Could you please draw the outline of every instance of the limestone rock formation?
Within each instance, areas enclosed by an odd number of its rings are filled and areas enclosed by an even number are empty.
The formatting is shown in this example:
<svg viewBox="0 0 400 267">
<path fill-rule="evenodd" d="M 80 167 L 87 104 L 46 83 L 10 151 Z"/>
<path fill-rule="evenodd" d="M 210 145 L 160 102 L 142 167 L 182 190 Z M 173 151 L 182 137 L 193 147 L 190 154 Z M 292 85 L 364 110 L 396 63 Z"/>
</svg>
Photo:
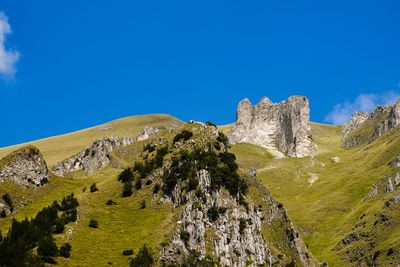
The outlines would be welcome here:
<svg viewBox="0 0 400 267">
<path fill-rule="evenodd" d="M 227 136 L 231 144 L 246 142 L 264 147 L 272 151 L 277 150 L 284 153 L 290 157 L 303 157 L 313 155 L 316 151 L 316 147 L 313 141 L 312 134 L 309 122 L 309 106 L 308 99 L 303 96 L 292 96 L 287 100 L 277 104 L 273 104 L 266 96 L 254 107 L 247 98 L 241 101 L 238 105 L 235 124 Z"/>
<path fill-rule="evenodd" d="M 366 112 L 355 112 L 350 119 L 344 126 L 342 132 L 342 142 L 354 129 L 358 128 L 368 117 L 370 115 Z"/>
<path fill-rule="evenodd" d="M 152 134 L 156 134 L 160 131 L 156 128 L 154 128 L 149 126 L 145 126 L 143 130 L 137 136 L 135 140 L 136 141 L 140 141 L 147 140 Z"/>
<path fill-rule="evenodd" d="M 395 104 L 391 105 L 384 105 L 378 106 L 370 113 L 365 120 L 365 113 L 355 113 L 350 120 L 345 126 L 342 133 L 343 133 L 342 139 L 344 148 L 350 148 L 358 146 L 362 143 L 371 143 L 377 138 L 381 136 L 386 132 L 395 128 L 400 124 L 400 98 Z M 361 129 L 357 133 L 351 134 L 354 130 L 359 128 Z M 362 128 L 362 126 L 367 124 L 369 126 Z"/>
<path fill-rule="evenodd" d="M 35 147 L 31 146 L 27 146 L 17 150 L 0 160 L 0 182 L 11 181 L 23 185 L 27 185 L 32 184 L 38 186 L 43 185 L 48 182 L 49 178 L 49 172 L 45 161 L 42 155 L 39 150 Z"/>
<path fill-rule="evenodd" d="M 250 261 L 255 266 L 264 264 L 268 266 L 277 260 L 272 254 L 271 249 L 263 237 L 262 232 L 263 224 L 271 225 L 275 221 L 279 221 L 281 225 L 287 224 L 287 228 L 283 232 L 285 236 L 281 243 L 288 242 L 303 266 L 315 266 L 313 260 L 308 256 L 305 245 L 296 232 L 286 212 L 279 203 L 275 201 L 266 189 L 262 202 L 267 208 L 263 209 L 249 206 L 246 210 L 234 197 L 224 190 L 210 191 L 211 181 L 209 172 L 203 169 L 196 174 L 199 181 L 199 190 L 204 195 L 200 197 L 192 192 L 185 195 L 179 193 L 178 184 L 171 200 L 175 206 L 184 205 L 173 239 L 168 246 L 162 249 L 160 260 L 164 262 L 172 262 L 179 263 L 192 251 L 197 251 L 199 258 L 205 258 L 207 245 L 206 236 L 212 234 L 212 242 L 208 245 L 212 247 L 213 254 L 218 255 L 221 266 L 243 267 Z M 210 220 L 210 213 L 213 209 L 218 210 L 225 209 L 226 211 L 220 214 L 218 219 L 214 221 Z M 187 235 L 187 240 L 182 240 L 182 233 Z"/>
<path fill-rule="evenodd" d="M 87 147 L 77 155 L 66 160 L 65 161 L 56 163 L 52 169 L 53 173 L 54 173 L 60 176 L 64 176 L 69 173 L 74 171 L 83 170 L 86 172 L 91 173 L 107 166 L 110 164 L 110 153 L 116 148 L 132 144 L 134 141 L 132 137 L 124 137 L 120 139 L 116 136 L 112 136 L 111 138 L 105 137 L 95 141 L 93 144 Z"/>
</svg>

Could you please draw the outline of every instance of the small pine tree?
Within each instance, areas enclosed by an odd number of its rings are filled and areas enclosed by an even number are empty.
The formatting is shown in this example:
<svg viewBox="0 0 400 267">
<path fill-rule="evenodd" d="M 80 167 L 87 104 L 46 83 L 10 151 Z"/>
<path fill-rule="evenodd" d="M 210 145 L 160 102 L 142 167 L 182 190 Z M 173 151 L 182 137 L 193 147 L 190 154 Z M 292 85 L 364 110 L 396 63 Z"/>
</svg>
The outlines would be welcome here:
<svg viewBox="0 0 400 267">
<path fill-rule="evenodd" d="M 133 186 L 131 182 L 125 182 L 123 188 L 122 197 L 128 197 L 132 195 L 132 190 Z"/>
<path fill-rule="evenodd" d="M 93 183 L 90 187 L 90 192 L 94 192 L 98 191 L 98 188 L 96 187 L 96 183 Z"/>
<path fill-rule="evenodd" d="M 66 258 L 70 257 L 71 246 L 68 242 L 66 243 L 62 246 L 61 247 L 59 253 L 61 254 L 59 255 Z"/>
<path fill-rule="evenodd" d="M 89 227 L 94 228 L 98 228 L 98 222 L 96 220 L 92 219 L 91 219 L 89 223 Z"/>
<path fill-rule="evenodd" d="M 135 186 L 136 190 L 138 190 L 142 188 L 142 183 L 141 179 L 138 179 L 136 183 L 135 182 Z"/>
<path fill-rule="evenodd" d="M 39 241 L 37 251 L 38 255 L 42 256 L 44 258 L 48 258 L 57 256 L 58 250 L 57 246 L 52 236 L 53 235 L 48 235 Z"/>
<path fill-rule="evenodd" d="M 154 259 L 153 252 L 144 244 L 142 248 L 141 248 L 136 256 L 131 260 L 130 265 L 132 267 L 150 267 L 154 265 Z"/>
<path fill-rule="evenodd" d="M 5 218 L 6 217 L 6 213 L 5 209 L 3 209 L 0 214 L 1 219 L 2 218 Z"/>
<path fill-rule="evenodd" d="M 141 204 L 141 209 L 145 209 L 146 207 L 146 201 L 143 199 L 140 204 Z"/>
</svg>

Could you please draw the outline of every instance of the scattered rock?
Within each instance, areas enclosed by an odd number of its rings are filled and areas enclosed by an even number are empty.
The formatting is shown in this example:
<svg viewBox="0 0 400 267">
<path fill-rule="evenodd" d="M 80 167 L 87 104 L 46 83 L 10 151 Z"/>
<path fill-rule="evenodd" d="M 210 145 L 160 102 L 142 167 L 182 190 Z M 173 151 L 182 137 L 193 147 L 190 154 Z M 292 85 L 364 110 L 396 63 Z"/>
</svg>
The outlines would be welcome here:
<svg viewBox="0 0 400 267">
<path fill-rule="evenodd" d="M 235 124 L 227 135 L 230 143 L 233 144 L 245 142 L 261 146 L 271 150 L 277 150 L 284 153 L 290 157 L 301 157 L 310 156 L 316 152 L 316 147 L 313 141 L 312 134 L 309 122 L 309 106 L 308 99 L 303 96 L 292 96 L 287 100 L 277 104 L 273 104 L 266 96 L 254 107 L 247 98 L 241 101 L 238 105 Z"/>
<path fill-rule="evenodd" d="M 362 201 L 365 201 L 377 195 L 378 193 L 378 187 L 374 184 L 373 183 L 372 187 L 369 192 L 365 199 Z"/>
<path fill-rule="evenodd" d="M 319 176 L 313 173 L 309 173 L 310 179 L 309 177 L 308 182 L 310 187 L 314 182 L 318 180 L 319 177 L 317 177 Z"/>
<path fill-rule="evenodd" d="M 385 188 L 384 192 L 386 193 L 390 193 L 394 191 L 393 183 L 392 182 L 391 178 L 389 178 L 385 186 Z"/>
<path fill-rule="evenodd" d="M 103 131 L 108 130 L 113 128 L 113 125 L 111 124 L 105 124 L 101 126 L 99 126 L 99 127 L 94 130 L 96 131 Z"/>
<path fill-rule="evenodd" d="M 27 146 L 13 152 L 0 160 L 0 182 L 11 181 L 23 185 L 27 185 L 32 184 L 38 186 L 43 185 L 48 182 L 49 178 L 49 172 L 45 161 L 41 153 L 36 147 L 32 146 Z"/>
<path fill-rule="evenodd" d="M 337 156 L 336 156 L 332 158 L 332 161 L 336 163 L 340 162 L 340 158 Z"/>
<path fill-rule="evenodd" d="M 96 141 L 91 145 L 87 147 L 77 155 L 62 162 L 56 163 L 51 171 L 59 176 L 64 176 L 69 173 L 74 171 L 83 170 L 88 173 L 91 173 L 107 166 L 110 164 L 110 154 L 115 148 L 132 144 L 134 141 L 132 137 L 124 137 L 120 139 L 116 136 L 112 136 L 111 138 L 105 137 Z"/>
<path fill-rule="evenodd" d="M 370 115 L 366 112 L 355 112 L 350 119 L 344 126 L 342 132 L 342 142 L 354 129 L 358 128 L 368 117 Z"/>
<path fill-rule="evenodd" d="M 135 140 L 136 141 L 141 141 L 149 139 L 149 137 L 153 134 L 158 134 L 159 132 L 158 128 L 154 128 L 149 126 L 145 126 L 143 130 L 137 136 Z"/>
<path fill-rule="evenodd" d="M 250 171 L 250 176 L 254 178 L 257 178 L 257 169 L 255 168 L 251 168 Z"/>
</svg>

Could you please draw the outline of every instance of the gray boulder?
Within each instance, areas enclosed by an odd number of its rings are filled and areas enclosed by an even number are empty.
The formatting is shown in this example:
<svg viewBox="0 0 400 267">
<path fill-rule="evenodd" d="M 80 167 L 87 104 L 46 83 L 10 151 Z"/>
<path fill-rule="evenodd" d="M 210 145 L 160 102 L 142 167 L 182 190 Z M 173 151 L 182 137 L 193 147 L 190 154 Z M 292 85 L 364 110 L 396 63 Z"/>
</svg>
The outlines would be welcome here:
<svg viewBox="0 0 400 267">
<path fill-rule="evenodd" d="M 316 151 L 316 147 L 313 141 L 309 120 L 309 106 L 308 99 L 303 96 L 292 96 L 287 100 L 277 104 L 273 104 L 266 96 L 254 107 L 247 98 L 241 101 L 238 105 L 235 124 L 227 136 L 231 144 L 245 142 L 264 147 L 272 151 L 277 150 L 284 153 L 290 157 L 303 157 L 313 155 Z"/>
<path fill-rule="evenodd" d="M 27 146 L 13 152 L 0 160 L 0 182 L 11 181 L 23 185 L 27 185 L 32 184 L 38 186 L 43 185 L 48 182 L 49 178 L 49 172 L 45 161 L 42 155 L 39 150 L 35 147 L 31 146 Z"/>
</svg>

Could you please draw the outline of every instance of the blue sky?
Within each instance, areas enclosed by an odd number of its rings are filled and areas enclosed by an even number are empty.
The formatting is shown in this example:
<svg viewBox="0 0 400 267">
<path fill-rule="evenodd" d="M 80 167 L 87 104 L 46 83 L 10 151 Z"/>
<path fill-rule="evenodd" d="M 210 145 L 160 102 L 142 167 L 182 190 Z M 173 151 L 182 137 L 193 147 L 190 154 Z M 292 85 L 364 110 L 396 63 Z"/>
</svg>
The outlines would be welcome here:
<svg viewBox="0 0 400 267">
<path fill-rule="evenodd" d="M 292 95 L 305 95 L 310 99 L 311 121 L 340 124 L 354 111 L 360 109 L 370 110 L 377 104 L 393 103 L 399 97 L 400 63 L 400 2 L 396 1 L 150 1 L 35 1 L 8 0 L 0 2 L 0 110 L 1 118 L 0 147 L 69 132 L 96 125 L 125 116 L 154 113 L 167 113 L 186 121 L 191 119 L 203 121 L 210 120 L 218 124 L 234 123 L 237 103 L 246 96 L 255 104 L 265 95 L 275 102 L 279 102 Z"/>
</svg>

